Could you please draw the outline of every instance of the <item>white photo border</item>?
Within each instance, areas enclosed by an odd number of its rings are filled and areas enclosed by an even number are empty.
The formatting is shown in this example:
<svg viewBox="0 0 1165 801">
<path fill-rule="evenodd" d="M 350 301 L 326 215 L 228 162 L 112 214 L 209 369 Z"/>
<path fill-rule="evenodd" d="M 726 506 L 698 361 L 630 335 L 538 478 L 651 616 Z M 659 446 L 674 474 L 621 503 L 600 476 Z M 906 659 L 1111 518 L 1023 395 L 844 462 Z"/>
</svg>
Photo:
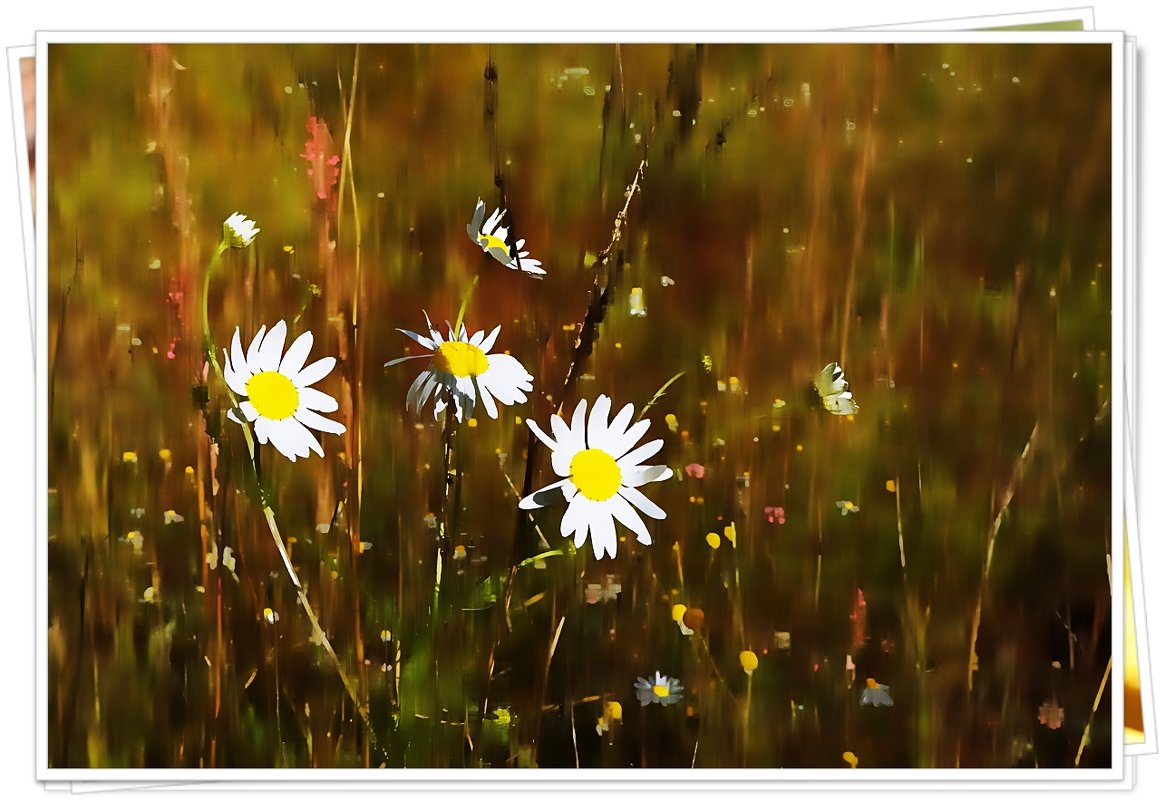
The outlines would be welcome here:
<svg viewBox="0 0 1165 801">
<path fill-rule="evenodd" d="M 1123 568 L 1124 550 L 1124 435 L 1124 339 L 1124 119 L 1125 46 L 1122 32 L 996 31 L 878 32 L 670 31 L 471 31 L 266 31 L 258 32 L 170 31 L 95 32 L 39 31 L 36 38 L 37 107 L 36 152 L 49 152 L 47 67 L 51 45 L 61 43 L 339 43 L 520 43 L 570 43 L 585 42 L 668 43 L 692 41 L 707 43 L 836 44 L 851 43 L 952 44 L 957 43 L 1108 44 L 1111 52 L 1111 129 L 1112 233 L 1111 237 L 1112 371 L 1110 410 L 1114 434 L 1111 438 L 1112 490 L 1111 494 L 1110 583 L 1113 594 L 1111 640 L 1112 667 L 1109 680 L 1113 735 L 1110 739 L 1110 767 L 1081 770 L 1064 768 L 1034 770 L 965 768 L 891 768 L 858 772 L 841 769 L 724 768 L 699 770 L 612 768 L 585 770 L 545 768 L 534 771 L 506 768 L 467 772 L 453 780 L 445 769 L 313 769 L 309 775 L 318 780 L 369 780 L 378 775 L 466 788 L 556 788 L 583 777 L 597 787 L 709 787 L 730 782 L 734 787 L 777 788 L 795 781 L 815 782 L 830 780 L 849 786 L 859 783 L 890 790 L 895 782 L 958 781 L 997 781 L 1036 786 L 1047 781 L 1068 781 L 1103 790 L 1124 779 L 1123 697 L 1117 677 L 1123 677 Z M 47 386 L 37 381 L 36 516 L 37 522 L 37 780 L 135 780 L 199 781 L 304 779 L 302 769 L 105 769 L 48 767 L 47 739 L 47 666 L 45 642 L 47 631 Z M 48 360 L 47 291 L 37 295 L 36 375 L 44 375 Z M 36 227 L 38 282 L 47 279 L 48 225 Z M 47 169 L 37 170 L 37 218 L 48 220 Z"/>
</svg>

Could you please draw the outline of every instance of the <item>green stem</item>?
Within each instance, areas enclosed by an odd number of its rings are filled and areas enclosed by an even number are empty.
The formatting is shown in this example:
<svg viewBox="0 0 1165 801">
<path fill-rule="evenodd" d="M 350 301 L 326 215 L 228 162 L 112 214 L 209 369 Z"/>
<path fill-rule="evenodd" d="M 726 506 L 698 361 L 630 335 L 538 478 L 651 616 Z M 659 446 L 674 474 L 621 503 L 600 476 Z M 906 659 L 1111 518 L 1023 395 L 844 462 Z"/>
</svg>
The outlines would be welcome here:
<svg viewBox="0 0 1165 801">
<path fill-rule="evenodd" d="M 480 275 L 480 271 L 474 275 L 474 278 L 465 293 L 462 300 L 454 328 L 454 333 L 455 337 L 459 333 L 464 317 L 466 311 L 473 292 L 479 281 Z"/>
<path fill-rule="evenodd" d="M 348 695 L 361 717 L 371 744 L 376 748 L 376 740 L 367 705 L 360 698 L 353 683 L 344 668 L 322 628 L 291 561 L 278 527 L 274 512 L 269 503 L 267 493 L 260 483 L 260 495 L 263 504 L 262 511 L 276 548 L 284 564 L 287 575 L 295 587 L 300 604 L 309 620 L 313 634 L 312 639 L 323 647 L 334 667 Z M 218 246 L 205 272 L 201 300 L 204 348 L 207 359 L 225 390 L 230 406 L 239 420 L 245 420 L 234 394 L 227 383 L 217 356 L 209 325 L 209 288 L 212 275 L 229 245 L 224 241 Z M 255 443 L 249 425 L 243 423 L 242 428 L 251 464 L 259 482 L 259 475 Z"/>
</svg>

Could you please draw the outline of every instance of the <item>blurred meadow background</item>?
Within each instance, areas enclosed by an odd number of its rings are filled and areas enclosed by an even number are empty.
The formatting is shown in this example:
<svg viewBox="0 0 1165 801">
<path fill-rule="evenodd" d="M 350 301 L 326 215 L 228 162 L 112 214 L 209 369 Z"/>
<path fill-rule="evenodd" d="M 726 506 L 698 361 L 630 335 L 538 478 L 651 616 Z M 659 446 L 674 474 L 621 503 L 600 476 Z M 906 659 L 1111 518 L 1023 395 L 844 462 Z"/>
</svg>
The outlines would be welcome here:
<svg viewBox="0 0 1165 801">
<path fill-rule="evenodd" d="M 49 758 L 51 767 L 1095 767 L 1109 764 L 1111 207 L 1110 54 L 1107 46 L 1058 44 L 759 45 L 52 45 L 48 51 L 49 335 Z M 645 415 L 676 478 L 644 489 L 667 512 L 644 547 L 622 527 L 617 558 L 599 561 L 558 534 L 564 503 L 526 515 L 515 498 L 554 480 L 548 453 L 524 425 L 603 393 L 640 408 L 680 372 Z M 256 475 L 222 385 L 206 367 L 200 315 L 203 281 L 227 216 L 241 210 L 263 229 L 250 249 L 228 251 L 206 298 L 215 346 L 279 321 L 316 336 L 311 359 L 333 354 L 340 364 L 318 387 L 339 399 L 345 435 L 318 435 L 327 455 L 291 463 L 264 445 Z M 503 326 L 498 344 L 535 375 L 530 401 L 456 426 L 446 479 L 442 420 L 405 410 L 405 393 L 425 362 L 383 363 L 418 350 L 396 330 L 456 318 L 463 301 L 471 330 Z M 505 269 L 466 238 L 476 199 L 507 208 L 508 226 L 548 271 L 543 281 Z M 831 361 L 840 361 L 861 411 L 847 418 L 823 411 L 810 382 Z M 684 684 L 680 704 L 639 706 L 633 683 L 658 671 Z M 327 643 L 314 633 L 264 520 L 268 502 Z M 893 706 L 862 705 L 867 679 L 888 687 Z M 606 261 L 617 212 L 628 214 Z"/>
</svg>

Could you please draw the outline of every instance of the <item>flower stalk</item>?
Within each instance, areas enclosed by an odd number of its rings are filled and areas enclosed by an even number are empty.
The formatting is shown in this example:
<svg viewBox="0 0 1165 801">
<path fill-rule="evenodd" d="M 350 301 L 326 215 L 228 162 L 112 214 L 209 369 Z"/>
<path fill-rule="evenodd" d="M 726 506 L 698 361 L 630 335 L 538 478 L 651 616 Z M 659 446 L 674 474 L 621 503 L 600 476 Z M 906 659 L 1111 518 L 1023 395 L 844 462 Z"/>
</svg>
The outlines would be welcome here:
<svg viewBox="0 0 1165 801">
<path fill-rule="evenodd" d="M 373 747 L 377 747 L 367 704 L 361 701 L 354 684 L 344 668 L 321 625 L 289 556 L 266 491 L 260 482 L 260 496 L 262 500 L 262 512 L 273 541 L 284 565 L 285 571 L 296 591 L 299 603 L 305 612 L 312 630 L 312 641 L 322 646 L 339 677 L 349 697 L 360 715 L 368 738 Z M 216 249 L 205 271 L 202 294 L 200 300 L 203 329 L 203 343 L 205 355 L 215 374 L 224 389 L 231 408 L 239 420 L 244 420 L 237 399 L 228 384 L 218 359 L 209 324 L 209 292 L 212 275 L 222 262 L 223 255 L 230 248 L 242 249 L 250 245 L 258 229 L 252 225 L 250 239 L 230 224 L 238 215 L 233 215 L 224 226 L 224 237 Z M 242 429 L 250 461 L 258 481 L 260 476 L 254 439 L 249 425 L 243 424 Z"/>
</svg>

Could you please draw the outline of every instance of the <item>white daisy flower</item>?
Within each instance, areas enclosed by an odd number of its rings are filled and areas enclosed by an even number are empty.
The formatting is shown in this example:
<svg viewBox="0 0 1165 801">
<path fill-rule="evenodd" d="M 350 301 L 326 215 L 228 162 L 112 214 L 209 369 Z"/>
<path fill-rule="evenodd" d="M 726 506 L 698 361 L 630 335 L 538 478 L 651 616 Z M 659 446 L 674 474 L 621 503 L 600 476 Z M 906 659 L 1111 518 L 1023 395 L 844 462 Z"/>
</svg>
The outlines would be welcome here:
<svg viewBox="0 0 1165 801">
<path fill-rule="evenodd" d="M 522 250 L 525 244 L 525 239 L 518 239 L 512 249 L 507 243 L 508 229 L 499 224 L 506 211 L 498 208 L 483 222 L 485 215 L 485 203 L 478 198 L 473 219 L 467 227 L 467 231 L 472 241 L 506 267 L 517 270 L 536 276 L 541 276 L 547 274 L 541 267 L 542 262 L 529 257 L 529 252 Z"/>
<path fill-rule="evenodd" d="M 396 329 L 431 352 L 395 359 L 385 363 L 386 367 L 412 359 L 430 358 L 428 366 L 411 385 L 406 398 L 406 408 L 411 407 L 419 412 L 431 395 L 436 395 L 434 417 L 441 415 L 452 398 L 458 422 L 471 415 L 479 397 L 491 418 L 498 419 L 497 401 L 507 406 L 527 401 L 526 392 L 532 391 L 532 376 L 516 358 L 504 353 L 490 353 L 501 329 L 499 325 L 487 334 L 484 330 L 471 334 L 463 324 L 457 332 L 447 323 L 448 337 L 443 337 L 425 313 L 427 336 L 403 329 Z"/>
<path fill-rule="evenodd" d="M 666 677 L 657 670 L 653 679 L 639 677 L 634 683 L 636 694 L 641 706 L 646 706 L 652 703 L 656 703 L 666 706 L 679 702 L 682 698 L 683 685 L 675 677 Z"/>
<path fill-rule="evenodd" d="M 520 500 L 519 508 L 534 509 L 548 505 L 561 492 L 569 504 L 561 522 L 561 533 L 565 538 L 573 535 L 575 547 L 581 547 L 589 533 L 595 557 L 615 556 L 617 540 L 614 523 L 616 519 L 633 532 L 640 543 L 650 545 L 652 540 L 638 512 L 663 520 L 667 514 L 637 488 L 647 483 L 668 480 L 673 471 L 664 465 L 642 465 L 644 460 L 654 455 L 662 448 L 663 440 L 657 439 L 634 447 L 650 426 L 650 421 L 642 420 L 628 427 L 633 415 L 633 404 L 626 404 L 608 425 L 611 399 L 600 394 L 587 420 L 587 400 L 580 400 L 574 412 L 570 426 L 556 413 L 550 420 L 555 439 L 548 437 L 533 420 L 526 420 L 533 433 L 552 451 L 552 467 L 561 479 Z"/>
<path fill-rule="evenodd" d="M 235 212 L 224 221 L 223 228 L 224 242 L 232 248 L 244 248 L 250 245 L 260 231 L 255 222 L 239 212 Z"/>
<path fill-rule="evenodd" d="M 313 342 L 312 332 L 304 332 L 283 352 L 287 329 L 285 321 L 280 321 L 267 332 L 266 326 L 261 327 L 244 356 L 238 327 L 235 332 L 229 356 L 224 348 L 224 376 L 231 391 L 247 399 L 238 404 L 245 419 L 240 419 L 232 408 L 227 417 L 241 424 L 254 423 L 256 437 L 261 444 L 270 443 L 291 461 L 310 455 L 311 450 L 324 457 L 322 448 L 308 428 L 340 435 L 346 431 L 345 426 L 318 413 L 337 411 L 338 403 L 332 397 L 310 386 L 330 374 L 337 360 L 329 355 L 304 367 Z"/>
</svg>

